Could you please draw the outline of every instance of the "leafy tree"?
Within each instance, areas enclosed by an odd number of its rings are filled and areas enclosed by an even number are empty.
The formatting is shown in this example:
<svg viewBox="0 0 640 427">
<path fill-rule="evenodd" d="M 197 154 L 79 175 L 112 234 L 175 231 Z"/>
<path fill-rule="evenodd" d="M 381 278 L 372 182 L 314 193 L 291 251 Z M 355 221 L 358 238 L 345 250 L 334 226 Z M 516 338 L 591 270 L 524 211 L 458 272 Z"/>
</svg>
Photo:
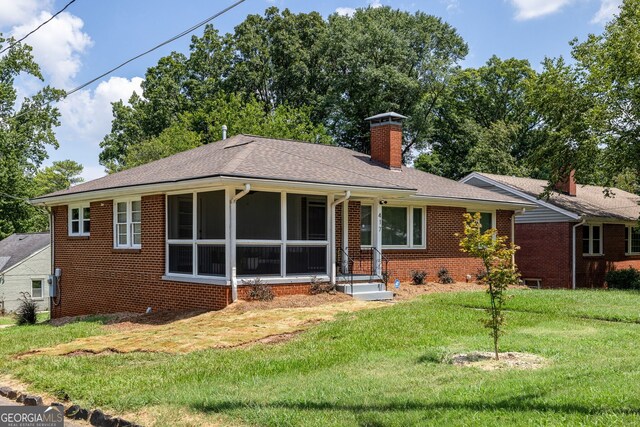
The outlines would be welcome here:
<svg viewBox="0 0 640 427">
<path fill-rule="evenodd" d="M 323 45 L 323 58 L 327 68 L 325 86 L 327 93 L 325 100 L 324 121 L 338 144 L 364 152 L 369 152 L 368 126 L 363 119 L 374 114 L 387 111 L 396 111 L 409 117 L 404 126 L 405 132 L 403 155 L 408 158 L 412 150 L 423 148 L 433 126 L 435 107 L 439 104 L 450 77 L 468 51 L 467 46 L 455 29 L 437 17 L 420 12 L 413 14 L 387 7 L 359 9 L 352 16 L 330 15 L 328 25 L 328 33 Z"/>
<path fill-rule="evenodd" d="M 490 329 L 490 334 L 493 340 L 494 351 L 496 360 L 499 360 L 499 337 L 503 334 L 504 321 L 503 308 L 507 298 L 505 293 L 509 286 L 517 284 L 519 279 L 519 274 L 513 262 L 513 258 L 518 247 L 511 243 L 507 245 L 508 236 L 499 236 L 496 229 L 491 229 L 481 232 L 481 214 L 477 213 L 473 215 L 464 213 L 464 231 L 460 243 L 460 250 L 476 258 L 480 258 L 484 266 L 486 273 L 479 282 L 487 286 L 487 292 L 490 298 L 490 307 L 487 311 L 490 317 L 484 322 L 486 327 Z"/>
<path fill-rule="evenodd" d="M 220 96 L 208 101 L 198 111 L 182 113 L 177 123 L 164 130 L 157 136 L 130 147 L 122 164 L 121 168 L 130 168 L 205 144 L 220 140 L 222 136 L 221 131 L 222 125 L 227 125 L 229 136 L 241 133 L 302 140 L 318 143 L 331 143 L 331 140 L 321 125 L 312 125 L 307 108 L 295 108 L 282 105 L 276 107 L 273 112 L 266 112 L 263 104 L 252 98 L 246 103 L 238 95 Z"/>
<path fill-rule="evenodd" d="M 58 144 L 52 128 L 59 125 L 59 111 L 49 103 L 59 100 L 65 92 L 47 86 L 32 96 L 18 102 L 16 89 L 14 83 L 17 75 L 24 73 L 42 80 L 42 75 L 38 66 L 33 60 L 30 46 L 19 44 L 8 51 L 4 56 L 0 57 L 0 240 L 13 232 L 31 231 L 32 224 L 30 220 L 34 210 L 25 200 L 31 196 L 31 178 L 41 163 L 47 157 L 46 146 L 52 146 L 57 148 Z M 12 43 L 14 39 L 4 39 L 0 34 L 0 48 Z"/>
<path fill-rule="evenodd" d="M 412 150 L 421 148 L 430 130 L 434 111 L 450 75 L 467 51 L 466 44 L 453 28 L 439 19 L 420 12 L 411 14 L 386 8 L 361 9 L 352 17 L 333 15 L 326 21 L 316 12 L 295 14 L 272 7 L 262 15 L 250 15 L 229 34 L 221 35 L 211 26 L 207 26 L 202 37 L 193 37 L 188 55 L 174 53 L 162 59 L 147 71 L 142 96 L 132 96 L 129 105 L 114 103 L 112 129 L 101 144 L 100 162 L 113 172 L 129 166 L 126 159 L 130 149 L 139 143 L 147 146 L 166 129 L 176 125 L 199 134 L 202 143 L 210 143 L 222 124 L 235 127 L 236 131 L 260 133 L 275 137 L 298 138 L 318 142 L 324 141 L 327 131 L 337 143 L 366 152 L 369 148 L 368 130 L 363 118 L 387 110 L 396 110 L 411 117 L 406 123 L 405 154 L 409 157 Z M 220 103 L 239 103 L 245 108 L 261 107 L 266 124 L 252 123 L 241 118 L 233 122 L 224 115 L 255 117 L 258 113 L 252 110 L 246 113 L 221 110 Z"/>
<path fill-rule="evenodd" d="M 69 188 L 73 185 L 83 182 L 83 178 L 79 175 L 83 172 L 83 166 L 72 160 L 63 160 L 61 161 L 54 161 L 52 165 L 45 168 L 37 172 L 33 180 L 34 196 L 38 196 L 51 193 Z"/>
<path fill-rule="evenodd" d="M 537 75 L 526 60 L 510 59 L 502 60 L 494 56 L 483 67 L 465 69 L 457 72 L 448 85 L 441 101 L 436 107 L 434 126 L 429 142 L 433 153 L 438 155 L 440 174 L 457 179 L 473 171 L 517 175 L 535 175 L 537 168 L 532 156 L 536 148 L 544 142 L 546 136 L 539 126 L 541 120 L 527 97 L 529 87 L 537 80 Z"/>
</svg>

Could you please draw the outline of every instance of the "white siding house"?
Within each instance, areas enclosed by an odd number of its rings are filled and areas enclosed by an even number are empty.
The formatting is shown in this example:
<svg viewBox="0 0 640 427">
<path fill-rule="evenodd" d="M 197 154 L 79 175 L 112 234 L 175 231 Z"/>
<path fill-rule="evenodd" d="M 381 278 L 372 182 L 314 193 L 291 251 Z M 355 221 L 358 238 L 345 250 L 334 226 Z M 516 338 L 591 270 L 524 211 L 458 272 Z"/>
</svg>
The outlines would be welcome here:
<svg viewBox="0 0 640 427">
<path fill-rule="evenodd" d="M 16 310 L 23 293 L 28 293 L 34 301 L 38 302 L 39 310 L 44 311 L 49 310 L 49 290 L 47 279 L 51 271 L 51 247 L 48 233 L 34 233 L 30 234 L 14 234 L 0 242 L 0 311 L 4 305 L 5 312 L 11 312 Z"/>
</svg>

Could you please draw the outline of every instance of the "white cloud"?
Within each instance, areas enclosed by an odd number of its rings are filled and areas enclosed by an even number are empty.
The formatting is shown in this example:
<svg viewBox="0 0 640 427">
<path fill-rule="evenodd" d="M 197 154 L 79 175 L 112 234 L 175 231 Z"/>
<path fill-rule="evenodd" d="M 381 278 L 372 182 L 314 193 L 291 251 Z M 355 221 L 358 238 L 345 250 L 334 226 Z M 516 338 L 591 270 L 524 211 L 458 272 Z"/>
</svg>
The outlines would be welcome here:
<svg viewBox="0 0 640 427">
<path fill-rule="evenodd" d="M 68 89 L 82 64 L 81 56 L 92 43 L 91 38 L 81 30 L 85 24 L 81 19 L 68 13 L 63 12 L 24 41 L 33 47 L 33 54 L 36 61 L 41 67 L 47 79 L 53 86 Z M 11 32 L 16 38 L 22 37 L 52 16 L 48 11 L 42 11 L 22 24 L 15 26 Z"/>
<path fill-rule="evenodd" d="M 372 8 L 377 8 L 382 7 L 382 5 L 381 0 L 372 0 L 369 2 L 369 6 Z"/>
<path fill-rule="evenodd" d="M 42 10 L 49 10 L 53 4 L 52 0 L 0 0 L 0 28 L 4 28 L 25 23 L 31 19 Z"/>
<path fill-rule="evenodd" d="M 345 7 L 337 7 L 335 11 L 338 15 L 345 16 L 349 16 L 349 17 L 353 16 L 356 11 L 356 9 L 355 8 Z"/>
<path fill-rule="evenodd" d="M 515 18 L 518 20 L 528 20 L 557 12 L 565 6 L 571 3 L 574 0 L 509 0 L 516 9 L 516 14 Z"/>
<path fill-rule="evenodd" d="M 604 24 L 610 20 L 613 16 L 619 12 L 619 9 L 622 3 L 622 0 L 601 0 L 600 8 L 594 16 L 591 22 L 598 24 Z"/>
<path fill-rule="evenodd" d="M 441 4 L 442 2 L 446 7 L 447 12 L 452 12 L 459 11 L 460 9 L 459 0 L 441 0 Z"/>
<path fill-rule="evenodd" d="M 129 79 L 118 77 L 112 77 L 102 82 L 93 90 L 83 90 L 73 94 L 58 104 L 61 115 L 61 121 L 64 125 L 57 133 L 60 140 L 66 140 L 85 148 L 95 148 L 106 134 L 110 132 L 112 116 L 111 103 L 120 100 L 127 102 L 134 90 L 141 96 L 142 92 L 140 86 L 143 80 L 140 76 Z"/>
</svg>

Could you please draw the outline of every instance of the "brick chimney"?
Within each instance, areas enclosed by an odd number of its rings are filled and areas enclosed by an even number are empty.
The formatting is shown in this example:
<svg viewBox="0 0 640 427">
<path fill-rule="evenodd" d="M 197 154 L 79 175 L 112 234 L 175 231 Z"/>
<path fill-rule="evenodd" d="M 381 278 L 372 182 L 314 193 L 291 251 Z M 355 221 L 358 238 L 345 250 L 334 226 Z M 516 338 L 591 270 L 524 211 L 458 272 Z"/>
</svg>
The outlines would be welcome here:
<svg viewBox="0 0 640 427">
<path fill-rule="evenodd" d="M 564 194 L 571 196 L 576 196 L 576 190 L 575 171 L 573 168 L 568 175 L 564 179 L 557 182 L 554 188 L 558 191 Z"/>
<path fill-rule="evenodd" d="M 370 122 L 370 144 L 371 160 L 384 166 L 390 169 L 400 169 L 402 165 L 402 120 L 407 117 L 393 112 L 388 112 L 366 118 L 365 120 Z"/>
</svg>

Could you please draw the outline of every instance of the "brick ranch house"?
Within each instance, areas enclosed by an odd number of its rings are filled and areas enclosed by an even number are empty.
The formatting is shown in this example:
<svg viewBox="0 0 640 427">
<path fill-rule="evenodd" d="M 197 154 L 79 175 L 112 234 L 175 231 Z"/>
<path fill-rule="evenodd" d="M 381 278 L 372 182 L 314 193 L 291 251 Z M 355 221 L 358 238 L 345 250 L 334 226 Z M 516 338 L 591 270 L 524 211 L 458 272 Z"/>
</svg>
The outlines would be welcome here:
<svg viewBox="0 0 640 427">
<path fill-rule="evenodd" d="M 466 183 L 504 195 L 510 195 L 536 204 L 537 208 L 516 217 L 515 242 L 521 247 L 516 256 L 516 262 L 527 284 L 548 288 L 591 288 L 604 286 L 606 271 L 629 267 L 640 268 L 640 231 L 637 227 L 640 214 L 639 196 L 614 188 L 610 188 L 611 196 L 606 196 L 604 187 L 576 184 L 573 172 L 565 182 L 558 184 L 548 199 L 539 198 L 547 182 L 543 180 L 480 173 L 474 172 L 461 180 Z"/>
<path fill-rule="evenodd" d="M 454 278 L 461 281 L 478 272 L 481 263 L 460 253 L 455 233 L 463 230 L 462 221 L 464 212 L 482 212 L 485 226 L 495 226 L 500 234 L 512 236 L 514 212 L 532 203 L 419 171 L 402 165 L 402 130 L 400 114 L 387 113 L 368 118 L 371 126 L 371 156 L 339 147 L 243 135 L 239 135 L 34 199 L 32 203 L 51 209 L 54 267 L 62 270 L 57 295 L 52 302 L 52 317 L 124 311 L 218 309 L 247 294 L 247 280 L 258 278 L 271 286 L 276 295 L 308 293 L 312 278 L 343 283 L 349 275 L 379 284 L 386 271 L 390 279 L 408 280 L 412 270 L 425 270 L 433 281 L 439 268 L 446 267 Z M 389 298 L 383 287 L 363 290 L 363 299 Z"/>
</svg>

